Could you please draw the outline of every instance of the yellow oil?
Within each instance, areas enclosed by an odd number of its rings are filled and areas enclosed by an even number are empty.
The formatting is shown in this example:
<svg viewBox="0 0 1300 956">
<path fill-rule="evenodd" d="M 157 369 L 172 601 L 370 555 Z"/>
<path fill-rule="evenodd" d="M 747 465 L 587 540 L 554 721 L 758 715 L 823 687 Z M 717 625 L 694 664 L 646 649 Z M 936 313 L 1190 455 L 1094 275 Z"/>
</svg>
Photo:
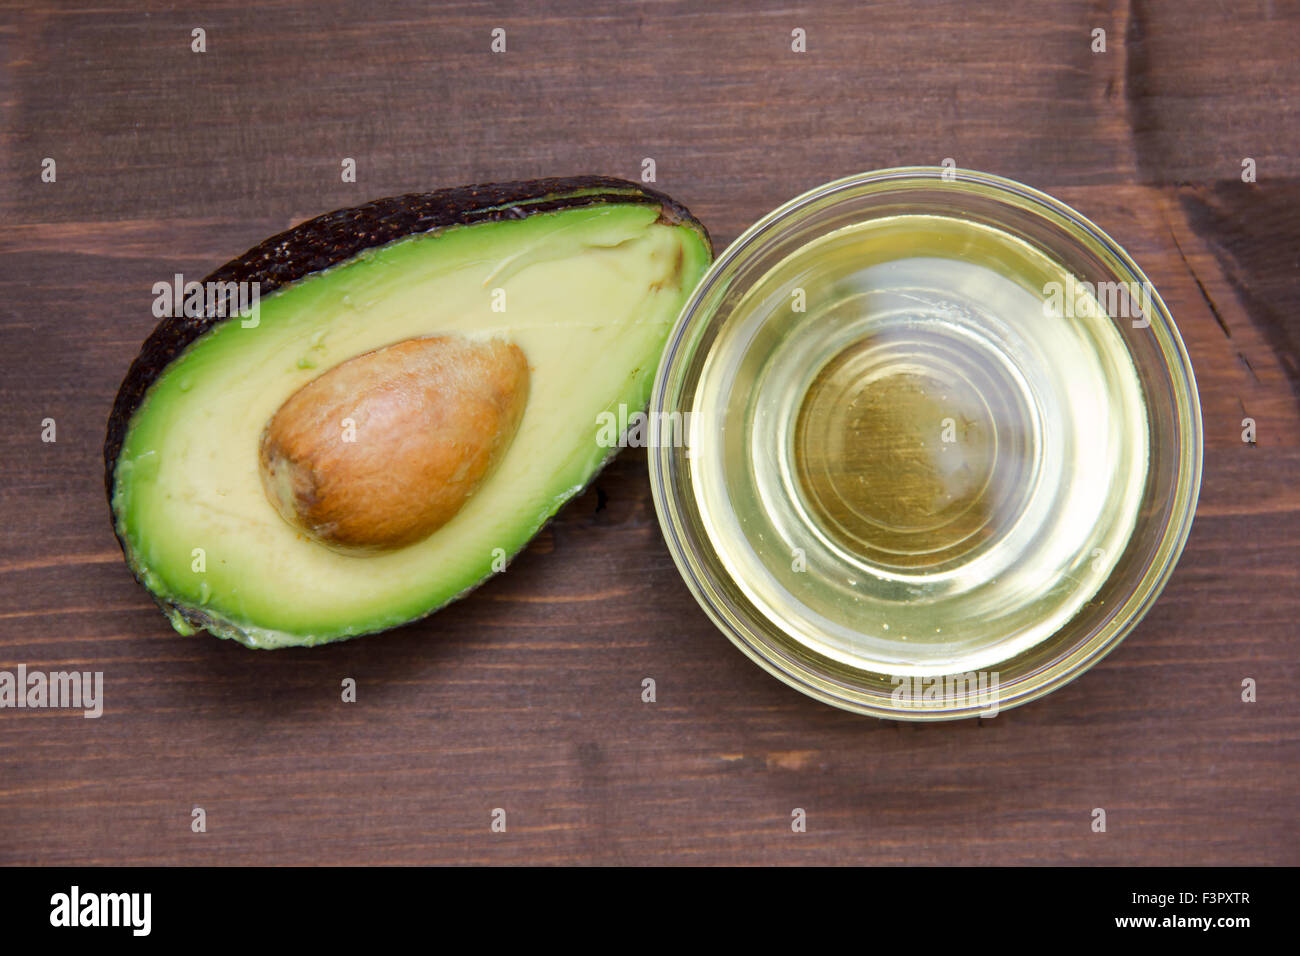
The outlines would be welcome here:
<svg viewBox="0 0 1300 956">
<path fill-rule="evenodd" d="M 1065 627 L 1110 575 L 1132 532 L 1147 476 L 1147 423 L 1141 384 L 1116 322 L 1101 307 L 1061 309 L 1048 290 L 1072 283 L 1064 269 L 1035 247 L 990 225 L 942 216 L 902 215 L 865 222 L 824 237 L 777 264 L 730 312 L 704 363 L 693 406 L 690 461 L 697 504 L 711 543 L 751 601 L 794 641 L 819 654 L 877 674 L 935 675 L 989 669 Z"/>
</svg>

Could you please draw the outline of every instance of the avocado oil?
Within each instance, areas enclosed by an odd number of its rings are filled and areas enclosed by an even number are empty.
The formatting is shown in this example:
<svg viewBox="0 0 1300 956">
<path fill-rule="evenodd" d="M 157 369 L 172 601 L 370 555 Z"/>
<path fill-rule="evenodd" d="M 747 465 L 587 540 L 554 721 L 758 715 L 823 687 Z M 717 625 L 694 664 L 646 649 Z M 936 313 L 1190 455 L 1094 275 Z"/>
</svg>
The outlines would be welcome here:
<svg viewBox="0 0 1300 956">
<path fill-rule="evenodd" d="M 1064 267 L 1024 239 L 985 223 L 939 215 L 895 215 L 845 227 L 808 244 L 773 266 L 735 305 L 708 351 L 695 395 L 691 462 L 694 492 L 707 534 L 748 597 L 805 652 L 882 674 L 931 675 L 978 671 L 1034 646 L 1064 626 L 1094 596 L 1114 568 L 1133 532 L 1147 477 L 1148 431 L 1143 389 L 1117 322 L 1101 306 L 1063 309 L 1049 290 L 1077 286 Z"/>
</svg>

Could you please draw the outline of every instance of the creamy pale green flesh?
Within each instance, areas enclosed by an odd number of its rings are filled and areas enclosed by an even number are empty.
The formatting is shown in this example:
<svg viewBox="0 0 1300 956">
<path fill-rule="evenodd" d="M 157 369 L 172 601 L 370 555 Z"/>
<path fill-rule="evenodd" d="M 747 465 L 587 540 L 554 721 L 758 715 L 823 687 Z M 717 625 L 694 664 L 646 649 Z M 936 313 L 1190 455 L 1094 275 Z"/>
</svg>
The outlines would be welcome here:
<svg viewBox="0 0 1300 956">
<path fill-rule="evenodd" d="M 245 329 L 238 318 L 222 323 L 191 345 L 153 385 L 130 425 L 116 471 L 113 510 L 133 567 L 149 589 L 165 601 L 200 611 L 212 632 L 260 647 L 316 644 L 391 627 L 433 611 L 499 569 L 592 474 L 612 451 L 597 441 L 600 412 L 644 408 L 661 350 L 678 310 L 707 265 L 708 253 L 696 232 L 660 223 L 656 206 L 608 205 L 475 226 L 399 241 L 301 281 L 262 300 L 259 325 Z M 426 540 L 395 552 L 362 558 L 335 553 L 294 530 L 270 506 L 259 480 L 258 439 L 267 420 L 295 390 L 348 358 L 410 337 L 448 333 L 508 339 L 524 350 L 531 372 L 530 396 L 517 435 L 497 467 L 459 513 Z M 185 634 L 194 629 L 173 611 L 172 624 Z"/>
</svg>

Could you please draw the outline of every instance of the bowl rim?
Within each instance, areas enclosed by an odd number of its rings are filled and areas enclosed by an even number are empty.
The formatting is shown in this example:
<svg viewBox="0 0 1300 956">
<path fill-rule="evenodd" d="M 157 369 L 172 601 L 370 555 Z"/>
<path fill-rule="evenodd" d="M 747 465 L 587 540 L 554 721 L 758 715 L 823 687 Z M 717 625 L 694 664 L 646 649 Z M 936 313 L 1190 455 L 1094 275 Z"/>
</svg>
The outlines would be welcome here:
<svg viewBox="0 0 1300 956">
<path fill-rule="evenodd" d="M 902 166 L 863 172 L 818 185 L 779 205 L 749 226 L 716 258 L 684 304 L 669 335 L 654 379 L 648 419 L 648 468 L 656 516 L 673 561 L 695 599 L 718 629 L 751 660 L 789 687 L 839 709 L 881 718 L 925 722 L 987 715 L 988 704 L 969 704 L 950 708 L 890 707 L 846 697 L 831 690 L 831 684 L 802 662 L 785 658 L 786 666 L 763 650 L 768 647 L 745 622 L 709 596 L 693 553 L 672 522 L 683 510 L 667 476 L 673 442 L 664 440 L 665 404 L 673 375 L 694 352 L 689 341 L 711 323 L 717 314 L 701 315 L 700 306 L 726 274 L 759 238 L 807 207 L 840 193 L 878 184 L 941 186 L 959 192 L 975 187 L 993 191 L 1002 202 L 1007 194 L 1022 201 L 1013 205 L 1074 231 L 1081 242 L 1099 247 L 1149 290 L 1153 314 L 1148 317 L 1166 366 L 1176 385 L 1185 385 L 1186 399 L 1174 410 L 1181 438 L 1170 519 L 1164 524 L 1162 537 L 1136 584 L 1093 636 L 1046 663 L 1030 676 L 1050 672 L 1013 693 L 998 696 L 995 713 L 1031 702 L 1073 681 L 1112 651 L 1144 618 L 1163 591 L 1185 547 L 1197 509 L 1203 461 L 1203 434 L 1199 394 L 1188 351 L 1170 312 L 1153 283 L 1122 246 L 1086 216 L 1044 192 L 1006 177 L 974 170 L 936 166 Z"/>
</svg>

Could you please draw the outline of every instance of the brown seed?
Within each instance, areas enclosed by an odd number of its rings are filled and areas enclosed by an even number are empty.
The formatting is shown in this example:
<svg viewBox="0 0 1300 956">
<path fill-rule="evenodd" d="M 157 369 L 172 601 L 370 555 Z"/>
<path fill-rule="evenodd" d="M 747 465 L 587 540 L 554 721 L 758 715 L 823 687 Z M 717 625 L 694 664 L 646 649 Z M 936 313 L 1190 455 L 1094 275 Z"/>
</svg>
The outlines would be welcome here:
<svg viewBox="0 0 1300 956">
<path fill-rule="evenodd" d="M 529 391 L 529 369 L 523 352 L 516 345 L 497 340 L 474 341 L 454 335 L 405 340 L 355 357 L 331 369 L 291 395 L 269 421 L 261 436 L 259 458 L 262 482 L 271 503 L 288 522 L 329 548 L 352 554 L 378 553 L 410 545 L 427 537 L 451 519 L 470 498 L 508 448 L 522 418 Z"/>
</svg>

